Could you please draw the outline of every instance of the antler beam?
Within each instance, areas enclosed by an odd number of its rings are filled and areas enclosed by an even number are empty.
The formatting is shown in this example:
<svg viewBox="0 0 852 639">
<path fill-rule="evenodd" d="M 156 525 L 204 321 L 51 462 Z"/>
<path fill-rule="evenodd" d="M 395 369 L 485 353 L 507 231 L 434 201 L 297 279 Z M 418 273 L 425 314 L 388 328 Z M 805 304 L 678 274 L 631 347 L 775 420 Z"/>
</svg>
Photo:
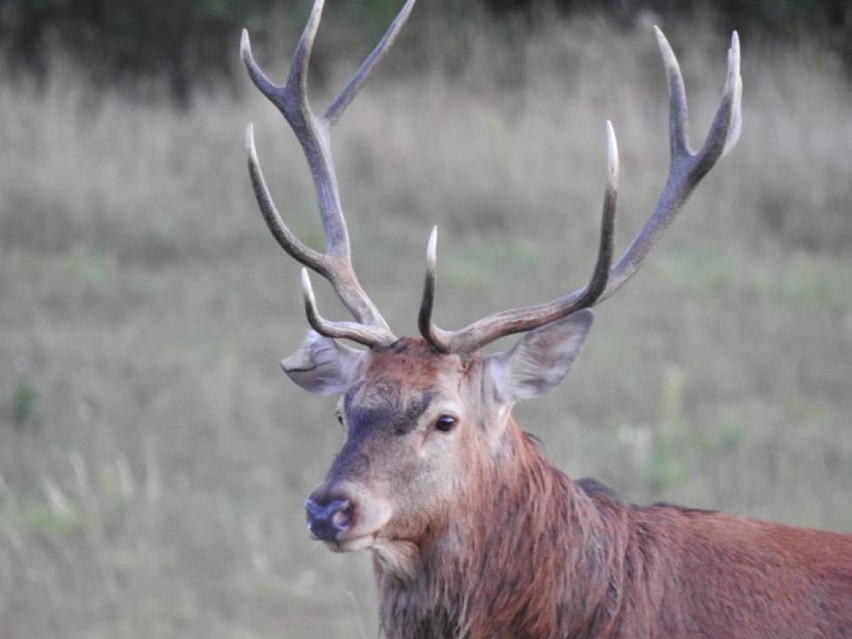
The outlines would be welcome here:
<svg viewBox="0 0 852 639">
<path fill-rule="evenodd" d="M 483 346 L 505 335 L 528 331 L 566 316 L 579 309 L 593 306 L 607 288 L 613 256 L 615 227 L 617 207 L 617 185 L 619 170 L 617 142 L 611 123 L 607 120 L 608 176 L 605 191 L 597 261 L 590 280 L 584 288 L 551 302 L 523 308 L 509 310 L 486 317 L 460 331 L 452 332 L 440 329 L 431 320 L 434 303 L 436 275 L 436 251 L 437 229 L 433 229 L 427 248 L 427 271 L 418 324 L 421 333 L 428 342 L 442 352 L 474 352 Z"/>
<path fill-rule="evenodd" d="M 618 164 L 616 140 L 611 125 L 607 122 L 608 156 L 608 179 L 605 193 L 599 252 L 594 274 L 586 286 L 549 303 L 504 311 L 486 317 L 458 331 L 446 331 L 439 328 L 432 321 L 435 291 L 435 231 L 431 234 L 427 254 L 427 272 L 419 319 L 419 327 L 423 337 L 439 351 L 472 353 L 500 337 L 533 329 L 561 318 L 582 308 L 589 308 L 608 298 L 632 277 L 659 242 L 697 185 L 723 155 L 734 146 L 740 135 L 742 121 L 741 108 L 742 82 L 740 72 L 740 52 L 738 35 L 734 31 L 728 53 L 728 70 L 722 97 L 708 135 L 701 149 L 696 153 L 690 151 L 687 140 L 688 124 L 686 96 L 683 79 L 676 57 L 661 30 L 655 26 L 654 30 L 663 59 L 668 80 L 670 108 L 670 142 L 671 156 L 667 180 L 653 210 L 634 239 L 614 267 L 610 271 L 615 218 Z"/>
<path fill-rule="evenodd" d="M 370 347 L 389 345 L 397 340 L 377 308 L 361 287 L 352 265 L 348 232 L 340 201 L 338 184 L 334 168 L 329 138 L 329 133 L 393 43 L 410 14 L 416 0 L 407 0 L 381 40 L 339 94 L 334 98 L 321 116 L 313 115 L 307 93 L 308 68 L 312 49 L 321 18 L 324 0 L 315 0 L 310 16 L 295 51 L 286 83 L 280 86 L 273 83 L 258 66 L 253 57 L 247 31 L 243 30 L 241 41 L 241 58 L 254 84 L 281 112 L 291 127 L 304 152 L 313 180 L 326 240 L 326 253 L 320 253 L 301 242 L 284 223 L 273 201 L 259 164 L 251 125 L 247 128 L 246 139 L 249 171 L 254 191 L 262 214 L 272 234 L 284 250 L 300 263 L 320 274 L 328 280 L 357 322 L 330 322 L 320 317 L 316 309 L 307 273 L 302 276 L 306 308 L 311 325 L 323 335 L 349 339 Z"/>
</svg>

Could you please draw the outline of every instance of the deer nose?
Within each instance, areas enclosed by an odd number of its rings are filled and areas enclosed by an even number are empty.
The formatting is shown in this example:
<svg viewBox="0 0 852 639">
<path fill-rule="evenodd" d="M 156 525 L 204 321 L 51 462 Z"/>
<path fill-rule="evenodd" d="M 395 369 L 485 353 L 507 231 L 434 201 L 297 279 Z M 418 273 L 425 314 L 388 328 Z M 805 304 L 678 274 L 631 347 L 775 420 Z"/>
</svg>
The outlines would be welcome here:
<svg viewBox="0 0 852 639">
<path fill-rule="evenodd" d="M 307 529 L 314 539 L 325 541 L 334 541 L 340 533 L 347 531 L 352 524 L 353 507 L 350 501 L 346 499 L 337 499 L 324 504 L 318 503 L 309 497 L 304 503 L 307 516 Z"/>
</svg>

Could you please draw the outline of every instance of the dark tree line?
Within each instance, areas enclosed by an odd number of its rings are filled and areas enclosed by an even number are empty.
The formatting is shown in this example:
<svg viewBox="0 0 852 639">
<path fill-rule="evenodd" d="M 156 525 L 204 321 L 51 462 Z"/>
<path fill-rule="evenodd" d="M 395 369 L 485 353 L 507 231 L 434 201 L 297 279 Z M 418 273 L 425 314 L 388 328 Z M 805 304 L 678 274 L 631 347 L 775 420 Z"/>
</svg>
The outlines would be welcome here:
<svg viewBox="0 0 852 639">
<path fill-rule="evenodd" d="M 5 52 L 13 67 L 43 73 L 56 53 L 69 54 L 86 69 L 96 82 L 105 82 L 149 78 L 165 81 L 172 95 L 179 99 L 185 98 L 194 82 L 228 71 L 234 47 L 234 32 L 251 16 L 260 14 L 272 4 L 271 0 L 0 0 L 0 24 Z"/>
<path fill-rule="evenodd" d="M 718 25 L 726 31 L 736 29 L 746 35 L 779 40 L 797 39 L 815 33 L 842 57 L 848 68 L 852 69 L 852 1 L 847 0 L 581 0 L 482 0 L 497 15 L 521 14 L 534 23 L 537 14 L 553 9 L 565 15 L 575 12 L 602 12 L 627 25 L 632 24 L 639 15 L 648 11 L 687 17 L 691 16 L 712 14 Z"/>
<path fill-rule="evenodd" d="M 288 24 L 299 24 L 309 10 L 309 0 L 0 0 L 0 43 L 9 68 L 43 73 L 56 50 L 74 56 L 95 81 L 115 83 L 124 80 L 155 79 L 165 83 L 172 96 L 183 101 L 196 84 L 229 75 L 235 68 L 235 35 L 242 26 L 250 26 L 255 38 L 273 37 L 269 16 L 289 16 Z M 644 11 L 660 11 L 668 15 L 712 13 L 718 26 L 768 38 L 789 39 L 815 32 L 852 68 L 852 2 L 846 0 L 611 0 L 478 0 L 496 18 L 526 21 L 533 30 L 539 17 L 580 12 L 602 12 L 627 27 Z M 397 10 L 401 0 L 329 0 L 329 4 L 360 21 L 359 29 L 377 31 Z M 455 21 L 479 14 L 469 9 L 477 0 L 425 0 L 430 16 Z"/>
</svg>

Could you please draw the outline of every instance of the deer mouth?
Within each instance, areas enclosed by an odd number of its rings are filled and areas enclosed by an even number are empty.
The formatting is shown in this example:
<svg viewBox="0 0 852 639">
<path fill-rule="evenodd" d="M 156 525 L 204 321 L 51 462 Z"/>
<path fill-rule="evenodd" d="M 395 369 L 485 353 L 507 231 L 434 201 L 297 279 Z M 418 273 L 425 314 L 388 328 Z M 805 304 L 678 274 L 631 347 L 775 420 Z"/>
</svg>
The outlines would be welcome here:
<svg viewBox="0 0 852 639">
<path fill-rule="evenodd" d="M 372 549 L 379 544 L 385 530 L 386 519 L 383 515 L 377 522 L 374 517 L 377 513 L 372 513 L 373 517 L 369 517 L 367 512 L 361 519 L 362 512 L 356 510 L 356 515 L 353 519 L 351 527 L 340 532 L 332 538 L 321 539 L 327 548 L 333 552 L 341 553 Z"/>
<path fill-rule="evenodd" d="M 373 547 L 376 541 L 377 533 L 371 533 L 346 539 L 324 541 L 326 547 L 333 552 L 341 553 L 348 552 L 352 552 L 369 549 Z"/>
<path fill-rule="evenodd" d="M 414 576 L 420 563 L 420 556 L 417 544 L 409 541 L 387 539 L 379 537 L 378 531 L 349 539 L 337 541 L 325 541 L 326 546 L 333 552 L 342 553 L 363 550 L 371 550 L 384 568 L 401 579 L 408 579 Z"/>
</svg>

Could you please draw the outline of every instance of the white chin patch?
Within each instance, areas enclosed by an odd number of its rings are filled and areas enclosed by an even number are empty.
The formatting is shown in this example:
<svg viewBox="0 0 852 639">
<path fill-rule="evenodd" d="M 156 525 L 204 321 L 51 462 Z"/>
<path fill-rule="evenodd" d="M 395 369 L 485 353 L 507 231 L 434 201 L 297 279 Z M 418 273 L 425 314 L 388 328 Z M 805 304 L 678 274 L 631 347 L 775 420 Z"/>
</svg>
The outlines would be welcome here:
<svg viewBox="0 0 852 639">
<path fill-rule="evenodd" d="M 372 546 L 373 551 L 383 568 L 401 579 L 410 579 L 416 574 L 420 561 L 418 546 L 412 542 L 381 539 L 377 539 Z"/>
<path fill-rule="evenodd" d="M 351 552 L 368 549 L 374 546 L 375 540 L 374 535 L 367 535 L 349 540 L 337 541 L 328 541 L 324 542 L 327 547 L 334 552 Z"/>
</svg>

